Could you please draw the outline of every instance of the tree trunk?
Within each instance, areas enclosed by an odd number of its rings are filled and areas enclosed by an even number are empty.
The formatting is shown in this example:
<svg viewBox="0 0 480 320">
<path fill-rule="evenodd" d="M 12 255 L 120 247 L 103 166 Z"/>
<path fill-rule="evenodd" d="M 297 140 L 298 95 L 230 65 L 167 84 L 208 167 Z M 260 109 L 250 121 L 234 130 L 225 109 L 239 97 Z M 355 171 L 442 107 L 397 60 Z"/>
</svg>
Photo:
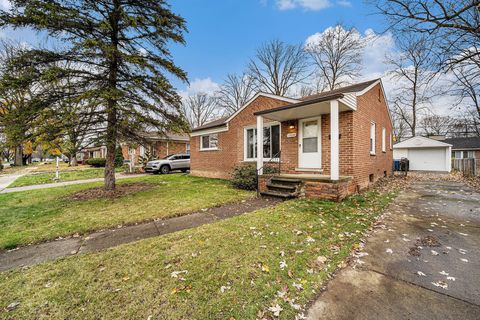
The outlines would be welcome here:
<svg viewBox="0 0 480 320">
<path fill-rule="evenodd" d="M 109 107 L 108 116 L 107 135 L 106 139 L 107 149 L 105 171 L 105 190 L 110 191 L 115 190 L 115 160 L 116 138 L 117 134 L 116 127 L 116 114 L 115 105 Z M 113 102 L 108 102 L 110 106 Z"/>
<path fill-rule="evenodd" d="M 15 148 L 15 160 L 14 162 L 15 166 L 22 166 L 23 164 L 23 147 L 20 145 Z"/>
<path fill-rule="evenodd" d="M 76 155 L 75 156 L 71 156 L 70 159 L 69 165 L 74 167 L 78 166 L 78 164 L 77 160 Z"/>
<path fill-rule="evenodd" d="M 110 191 L 115 190 L 115 155 L 117 139 L 117 91 L 117 79 L 119 66 L 118 47 L 119 40 L 118 40 L 121 5 L 119 0 L 114 0 L 114 8 L 109 18 L 112 27 L 111 38 L 112 46 L 114 49 L 111 54 L 111 57 L 109 65 L 109 77 L 108 82 L 110 90 L 108 99 L 107 100 L 107 118 L 106 141 L 107 149 L 104 185 L 105 190 Z"/>
</svg>

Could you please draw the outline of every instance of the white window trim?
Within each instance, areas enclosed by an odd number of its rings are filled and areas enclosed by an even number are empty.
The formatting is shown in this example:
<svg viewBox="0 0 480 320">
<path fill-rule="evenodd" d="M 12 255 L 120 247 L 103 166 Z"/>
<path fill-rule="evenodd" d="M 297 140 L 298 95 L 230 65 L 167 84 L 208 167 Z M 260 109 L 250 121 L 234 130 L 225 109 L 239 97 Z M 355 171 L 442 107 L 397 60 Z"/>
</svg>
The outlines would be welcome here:
<svg viewBox="0 0 480 320">
<path fill-rule="evenodd" d="M 383 127 L 382 130 L 382 152 L 385 153 L 386 151 L 386 128 Z"/>
<path fill-rule="evenodd" d="M 256 125 L 250 125 L 252 126 L 248 126 L 244 127 L 244 137 L 243 141 L 244 149 L 244 162 L 252 162 L 257 160 L 257 157 L 253 158 L 247 158 L 247 130 L 252 129 L 257 129 Z M 269 127 L 276 125 L 279 125 L 279 147 L 281 151 L 281 146 L 282 128 L 281 123 L 276 121 L 265 123 L 264 124 L 264 128 Z M 278 158 L 274 158 L 270 161 L 277 162 L 281 160 Z M 264 156 L 264 161 L 267 161 L 271 159 L 269 158 L 265 158 Z"/>
<path fill-rule="evenodd" d="M 218 146 L 218 142 L 219 138 L 218 133 L 209 133 L 211 134 L 206 134 L 199 136 L 200 151 L 212 151 L 219 150 Z M 203 148 L 203 141 L 202 141 L 204 136 L 209 136 L 214 134 L 217 134 L 217 147 L 209 148 Z"/>
<path fill-rule="evenodd" d="M 370 155 L 376 155 L 376 124 L 373 120 L 370 124 L 370 134 L 369 143 Z M 373 140 L 373 143 L 371 144 L 370 145 L 370 140 Z M 372 133 L 372 127 L 373 129 L 373 136 Z M 372 149 L 373 146 L 373 151 Z"/>
</svg>

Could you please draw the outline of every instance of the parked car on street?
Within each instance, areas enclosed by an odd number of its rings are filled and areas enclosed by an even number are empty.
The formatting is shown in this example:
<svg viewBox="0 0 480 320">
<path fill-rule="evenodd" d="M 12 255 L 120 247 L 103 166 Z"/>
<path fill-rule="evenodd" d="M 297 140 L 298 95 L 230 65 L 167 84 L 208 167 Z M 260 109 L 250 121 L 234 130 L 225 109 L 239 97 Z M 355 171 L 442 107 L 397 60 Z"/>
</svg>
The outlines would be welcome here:
<svg viewBox="0 0 480 320">
<path fill-rule="evenodd" d="M 190 169 L 190 154 L 174 154 L 166 156 L 162 159 L 149 161 L 144 168 L 145 172 L 154 173 L 158 173 L 167 174 L 171 171 L 178 170 L 185 172 Z"/>
</svg>

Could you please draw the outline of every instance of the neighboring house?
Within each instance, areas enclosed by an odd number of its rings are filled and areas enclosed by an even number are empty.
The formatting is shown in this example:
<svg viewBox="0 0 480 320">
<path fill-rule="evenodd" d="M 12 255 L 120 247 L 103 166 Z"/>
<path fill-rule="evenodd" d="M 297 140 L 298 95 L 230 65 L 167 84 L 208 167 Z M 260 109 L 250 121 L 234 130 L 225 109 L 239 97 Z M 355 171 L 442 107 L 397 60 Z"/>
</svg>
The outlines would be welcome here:
<svg viewBox="0 0 480 320">
<path fill-rule="evenodd" d="M 452 145 L 452 159 L 475 159 L 475 171 L 478 176 L 480 172 L 480 137 L 467 137 L 463 138 L 450 138 L 443 141 Z"/>
<path fill-rule="evenodd" d="M 143 136 L 147 142 L 144 146 L 138 143 L 121 143 L 124 160 L 134 161 L 134 164 L 140 164 L 141 158 L 145 158 L 149 155 L 151 159 L 160 159 L 168 155 L 178 153 L 190 153 L 190 138 L 188 134 L 181 134 L 167 133 L 166 135 L 162 135 L 155 133 L 147 133 Z"/>
<path fill-rule="evenodd" d="M 426 171 L 451 172 L 451 151 L 452 145 L 435 139 L 417 136 L 403 141 L 394 145 L 393 155 L 394 159 L 399 160 L 406 157 L 409 161 L 409 169 L 412 171 Z"/>
<path fill-rule="evenodd" d="M 76 155 L 78 163 L 83 164 L 89 159 L 92 158 L 106 158 L 107 151 L 107 147 L 105 146 L 96 146 L 92 147 L 88 147 L 83 149 Z"/>
<path fill-rule="evenodd" d="M 390 175 L 392 170 L 392 124 L 381 79 L 378 79 L 299 99 L 292 99 L 264 93 L 259 93 L 244 106 L 232 115 L 193 129 L 191 135 L 191 175 L 229 179 L 235 166 L 244 163 L 255 162 L 260 175 L 259 184 L 261 192 L 284 196 L 301 195 L 338 200 L 360 189 L 364 188 L 381 177 Z M 263 165 L 267 162 L 280 162 L 280 175 L 263 175 Z M 292 191 L 292 184 L 296 192 L 281 192 L 284 183 L 290 185 L 286 190 Z"/>
</svg>

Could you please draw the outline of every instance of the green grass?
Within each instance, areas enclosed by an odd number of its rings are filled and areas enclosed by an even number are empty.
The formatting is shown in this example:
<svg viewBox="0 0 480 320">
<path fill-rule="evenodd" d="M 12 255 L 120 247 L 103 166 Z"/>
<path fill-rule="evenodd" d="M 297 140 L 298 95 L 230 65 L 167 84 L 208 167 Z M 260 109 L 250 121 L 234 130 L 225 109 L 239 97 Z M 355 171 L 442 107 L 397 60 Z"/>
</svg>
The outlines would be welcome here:
<svg viewBox="0 0 480 320">
<path fill-rule="evenodd" d="M 103 199 L 83 201 L 72 201 L 65 198 L 69 195 L 80 190 L 103 185 L 100 182 L 4 194 L 0 194 L 0 250 L 67 235 L 79 232 L 83 232 L 159 218 L 166 218 L 181 215 L 205 208 L 241 200 L 253 196 L 252 192 L 241 191 L 231 187 L 227 181 L 195 177 L 179 174 L 153 175 L 137 178 L 119 180 L 119 183 L 132 182 L 148 182 L 158 185 L 152 189 L 142 191 L 116 199 Z"/>
<path fill-rule="evenodd" d="M 5 318 L 96 319 L 171 319 L 255 319 L 260 315 L 269 319 L 272 315 L 268 308 L 277 304 L 281 306 L 280 319 L 293 319 L 296 312 L 287 300 L 304 307 L 326 282 L 328 273 L 332 272 L 346 257 L 385 206 L 392 200 L 394 194 L 380 194 L 372 192 L 363 195 L 352 197 L 342 203 L 307 200 L 296 200 L 285 202 L 273 208 L 265 209 L 201 227 L 120 246 L 103 252 L 65 258 L 61 260 L 0 274 L 0 308 L 15 302 L 21 303 L 17 309 L 0 315 Z M 326 258 L 325 264 L 314 263 L 320 255 Z M 172 271 L 185 271 L 176 277 L 172 277 Z M 283 270 L 279 267 L 282 260 L 288 265 Z M 285 291 L 284 299 L 278 296 L 278 291 Z M 294 283 L 303 287 L 297 290 Z"/>
<path fill-rule="evenodd" d="M 102 178 L 104 177 L 104 168 L 90 168 L 78 170 L 72 169 L 70 171 L 64 171 L 59 173 L 59 178 L 58 182 L 61 182 L 87 179 Z M 33 173 L 23 176 L 14 181 L 8 188 L 21 187 L 26 186 L 43 184 L 54 183 L 55 173 L 53 170 L 53 172 L 49 172 Z M 123 168 L 117 168 L 116 171 L 121 172 Z"/>
</svg>

